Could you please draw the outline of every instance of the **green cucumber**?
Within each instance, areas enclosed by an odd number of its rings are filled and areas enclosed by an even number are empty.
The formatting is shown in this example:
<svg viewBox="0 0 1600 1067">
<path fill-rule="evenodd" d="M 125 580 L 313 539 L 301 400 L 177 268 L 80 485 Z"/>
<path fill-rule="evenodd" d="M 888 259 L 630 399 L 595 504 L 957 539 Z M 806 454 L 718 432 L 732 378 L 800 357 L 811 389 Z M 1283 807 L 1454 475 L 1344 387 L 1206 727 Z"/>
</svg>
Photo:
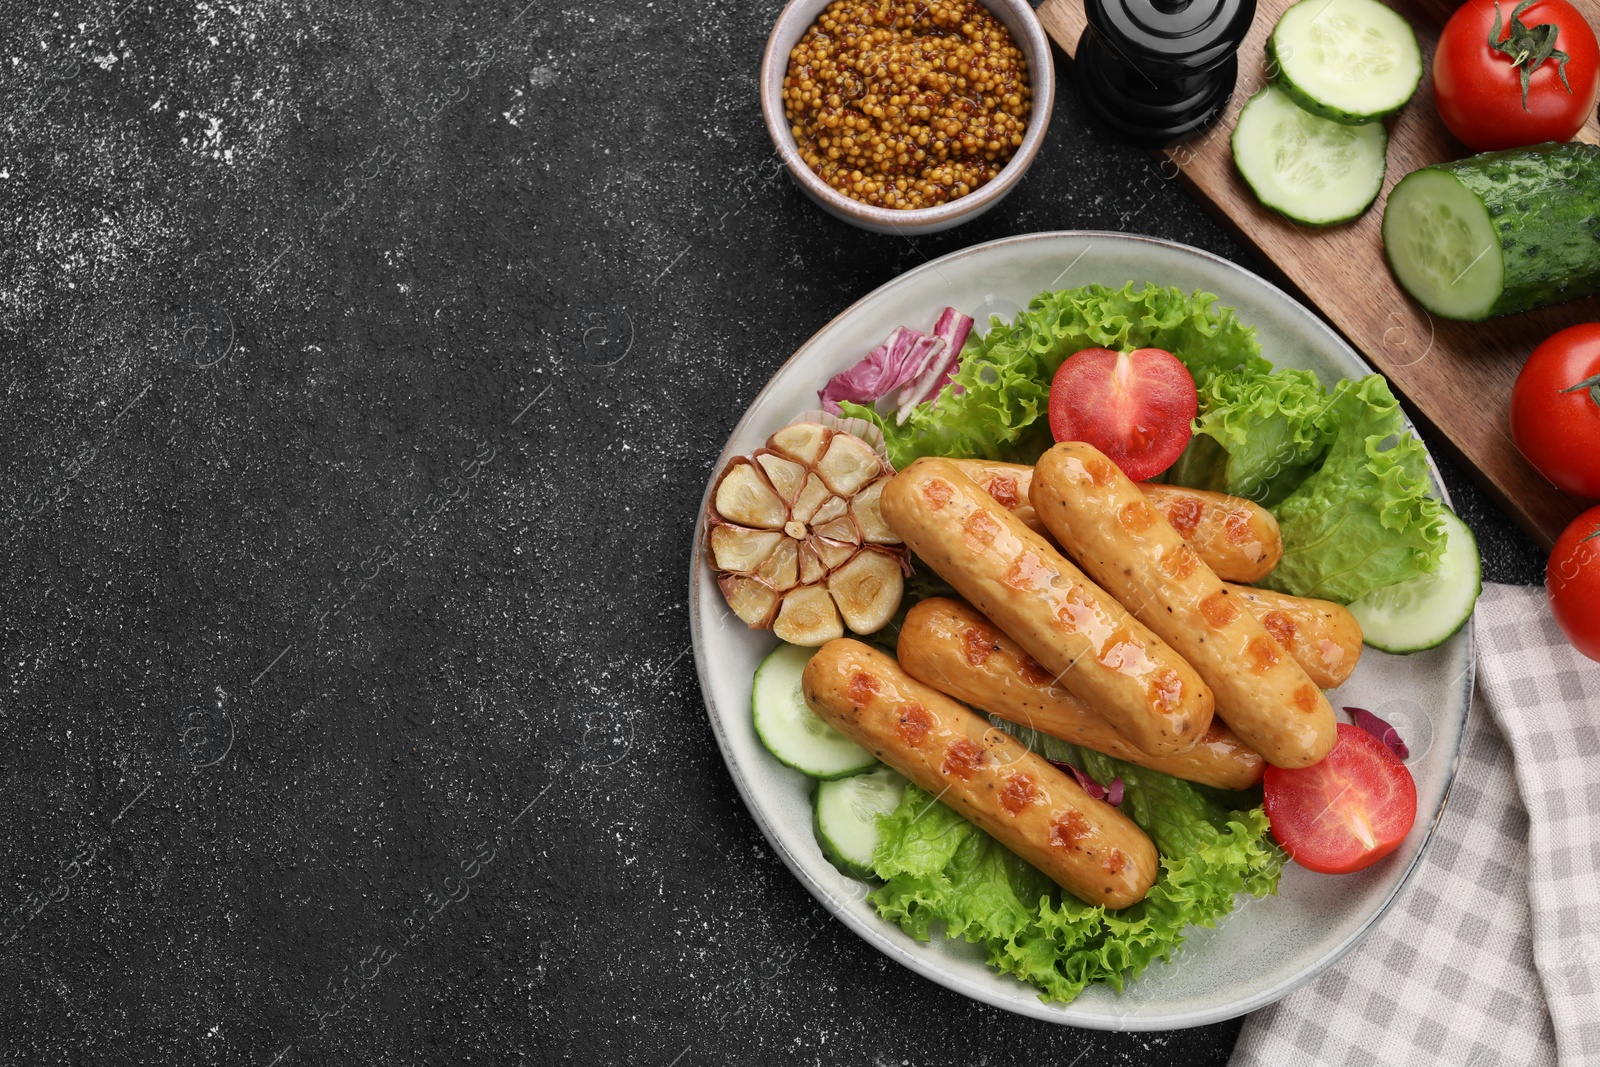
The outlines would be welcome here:
<svg viewBox="0 0 1600 1067">
<path fill-rule="evenodd" d="M 878 819 L 898 807 L 907 782 L 903 777 L 888 767 L 880 765 L 874 769 L 851 777 L 819 782 L 814 793 L 814 825 L 816 837 L 825 857 L 847 876 L 864 880 L 876 877 L 871 862 L 880 839 Z"/>
<path fill-rule="evenodd" d="M 1387 133 L 1382 125 L 1348 126 L 1303 111 L 1281 91 L 1270 84 L 1252 97 L 1241 111 L 1230 142 L 1238 171 L 1263 205 L 1295 221 L 1316 226 L 1334 225 L 1358 217 L 1374 202 L 1383 185 Z"/>
<path fill-rule="evenodd" d="M 1409 101 L 1419 84 L 1424 64 L 1415 33 L 1405 19 L 1379 0 L 1302 0 L 1284 11 L 1267 42 L 1268 67 L 1280 88 L 1303 110 L 1341 124 L 1360 125 L 1377 121 L 1400 110 Z"/>
<path fill-rule="evenodd" d="M 1441 509 L 1446 542 L 1437 572 L 1375 590 L 1347 607 L 1362 626 L 1364 643 L 1387 653 L 1407 654 L 1437 647 L 1458 632 L 1470 618 L 1481 589 L 1481 565 L 1475 538 L 1469 528 L 1448 509 Z"/>
<path fill-rule="evenodd" d="M 1600 292 L 1600 145 L 1549 143 L 1528 148 L 1480 154 L 1460 161 L 1424 167 L 1404 177 L 1389 194 L 1382 226 L 1385 255 L 1397 280 L 1427 311 L 1446 318 L 1473 321 L 1547 307 Z"/>
<path fill-rule="evenodd" d="M 815 715 L 806 704 L 801 689 L 801 674 L 816 649 L 780 643 L 757 667 L 752 688 L 752 710 L 754 727 L 763 745 L 781 762 L 814 778 L 829 779 L 857 774 L 877 764 L 876 757 L 862 749 Z"/>
</svg>

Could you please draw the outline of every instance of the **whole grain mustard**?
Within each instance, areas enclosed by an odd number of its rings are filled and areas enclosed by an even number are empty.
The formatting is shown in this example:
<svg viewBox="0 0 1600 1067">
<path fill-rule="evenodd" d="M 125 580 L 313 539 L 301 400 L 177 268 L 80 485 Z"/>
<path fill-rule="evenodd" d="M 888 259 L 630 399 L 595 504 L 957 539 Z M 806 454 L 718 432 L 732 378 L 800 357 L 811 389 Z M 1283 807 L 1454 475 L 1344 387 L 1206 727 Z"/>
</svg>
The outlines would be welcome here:
<svg viewBox="0 0 1600 1067">
<path fill-rule="evenodd" d="M 1026 61 L 1006 27 L 976 0 L 834 0 L 791 51 L 783 92 L 787 118 L 805 164 L 838 192 L 869 205 L 900 209 L 934 207 L 972 192 L 994 178 L 1022 143 L 1032 105 Z"/>
</svg>

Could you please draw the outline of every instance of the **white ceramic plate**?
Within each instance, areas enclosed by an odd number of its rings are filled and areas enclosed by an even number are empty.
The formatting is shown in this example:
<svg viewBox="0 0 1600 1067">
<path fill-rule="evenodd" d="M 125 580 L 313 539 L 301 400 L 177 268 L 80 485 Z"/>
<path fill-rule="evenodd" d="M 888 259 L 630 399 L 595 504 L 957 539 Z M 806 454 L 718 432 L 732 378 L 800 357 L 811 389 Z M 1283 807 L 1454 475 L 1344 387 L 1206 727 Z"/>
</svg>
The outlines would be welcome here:
<svg viewBox="0 0 1600 1067">
<path fill-rule="evenodd" d="M 1032 987 L 988 970 L 975 947 L 952 941 L 917 942 L 877 916 L 864 897 L 869 887 L 839 874 L 821 854 L 813 836 L 809 779 L 777 762 L 762 748 L 750 721 L 750 686 L 755 667 L 776 642 L 770 633 L 750 631 L 727 610 L 704 555 L 704 498 L 691 571 L 691 627 L 698 672 L 712 726 L 736 786 L 779 857 L 831 913 L 891 959 L 963 995 L 1035 1018 L 1096 1029 L 1157 1030 L 1196 1026 L 1231 1018 L 1271 1003 L 1322 971 L 1361 938 L 1402 889 L 1426 846 L 1453 777 L 1473 683 L 1472 625 L 1431 652 L 1398 658 L 1367 649 L 1352 679 L 1330 694 L 1333 705 L 1367 707 L 1395 724 L 1409 745 L 1420 815 L 1407 840 L 1389 858 L 1358 874 L 1329 878 L 1288 865 L 1276 898 L 1257 901 L 1244 897 L 1217 930 L 1195 929 L 1171 964 L 1156 964 L 1121 994 L 1094 986 L 1069 1005 L 1042 1004 Z M 975 317 L 983 329 L 991 312 L 1008 319 L 1041 291 L 1098 283 L 1119 287 L 1130 280 L 1211 292 L 1257 330 L 1265 355 L 1278 366 L 1311 368 L 1328 384 L 1372 369 L 1322 322 L 1286 294 L 1237 265 L 1187 246 L 1120 234 L 1072 232 L 1025 235 L 965 249 L 903 274 L 856 303 L 804 344 L 764 388 L 736 427 L 716 467 L 755 448 L 796 414 L 817 407 L 817 391 L 828 378 L 860 359 L 898 325 L 925 326 L 947 304 Z"/>
</svg>

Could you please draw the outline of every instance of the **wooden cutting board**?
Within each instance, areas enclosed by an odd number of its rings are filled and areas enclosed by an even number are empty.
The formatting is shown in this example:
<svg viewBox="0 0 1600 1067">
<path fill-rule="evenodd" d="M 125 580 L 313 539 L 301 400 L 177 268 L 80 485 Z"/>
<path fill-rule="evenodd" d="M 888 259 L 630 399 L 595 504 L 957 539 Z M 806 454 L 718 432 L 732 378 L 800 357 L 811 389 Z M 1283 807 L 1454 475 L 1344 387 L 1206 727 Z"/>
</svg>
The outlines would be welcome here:
<svg viewBox="0 0 1600 1067">
<path fill-rule="evenodd" d="M 1356 222 L 1326 230 L 1293 223 L 1261 207 L 1235 172 L 1228 140 L 1239 108 L 1263 83 L 1263 50 L 1266 36 L 1293 0 L 1258 0 L 1258 12 L 1240 55 L 1240 78 L 1224 120 L 1192 142 L 1156 153 L 1163 176 L 1176 177 L 1247 243 L 1272 262 L 1285 280 L 1391 380 L 1417 418 L 1446 441 L 1454 455 L 1525 530 L 1547 548 L 1585 503 L 1554 488 L 1523 460 L 1510 439 L 1507 410 L 1510 390 L 1530 350 L 1554 331 L 1579 322 L 1600 321 L 1600 296 L 1540 312 L 1473 324 L 1433 318 L 1408 298 L 1392 279 L 1382 255 L 1380 223 L 1388 192 L 1401 177 L 1422 166 L 1471 154 L 1448 135 L 1435 110 L 1428 73 L 1408 107 L 1389 121 L 1388 173 L 1380 200 Z M 1437 36 L 1456 4 L 1431 0 L 1387 0 L 1416 30 L 1429 68 Z M 1086 24 L 1082 0 L 1048 0 L 1037 11 L 1047 31 L 1070 59 Z M 1593 26 L 1600 27 L 1600 0 L 1575 0 Z M 1579 138 L 1600 143 L 1600 126 L 1593 115 Z M 1075 93 L 1068 89 L 1062 106 L 1075 106 Z"/>
</svg>

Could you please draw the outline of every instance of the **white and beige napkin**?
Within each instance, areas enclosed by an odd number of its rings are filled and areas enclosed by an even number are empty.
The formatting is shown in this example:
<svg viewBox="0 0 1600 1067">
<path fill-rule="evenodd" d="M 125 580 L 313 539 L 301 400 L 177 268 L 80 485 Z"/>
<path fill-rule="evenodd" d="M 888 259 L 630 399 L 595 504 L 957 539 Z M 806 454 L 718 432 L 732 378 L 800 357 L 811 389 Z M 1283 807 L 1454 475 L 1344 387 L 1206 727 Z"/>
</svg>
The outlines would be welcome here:
<svg viewBox="0 0 1600 1067">
<path fill-rule="evenodd" d="M 1316 980 L 1247 1019 L 1229 1067 L 1291 1067 L 1303 1064 L 1374 1065 L 1600 1065 L 1600 666 L 1573 651 L 1551 619 L 1543 589 L 1487 585 L 1476 611 L 1477 683 L 1457 775 L 1436 834 L 1413 880 L 1367 938 Z"/>
</svg>

